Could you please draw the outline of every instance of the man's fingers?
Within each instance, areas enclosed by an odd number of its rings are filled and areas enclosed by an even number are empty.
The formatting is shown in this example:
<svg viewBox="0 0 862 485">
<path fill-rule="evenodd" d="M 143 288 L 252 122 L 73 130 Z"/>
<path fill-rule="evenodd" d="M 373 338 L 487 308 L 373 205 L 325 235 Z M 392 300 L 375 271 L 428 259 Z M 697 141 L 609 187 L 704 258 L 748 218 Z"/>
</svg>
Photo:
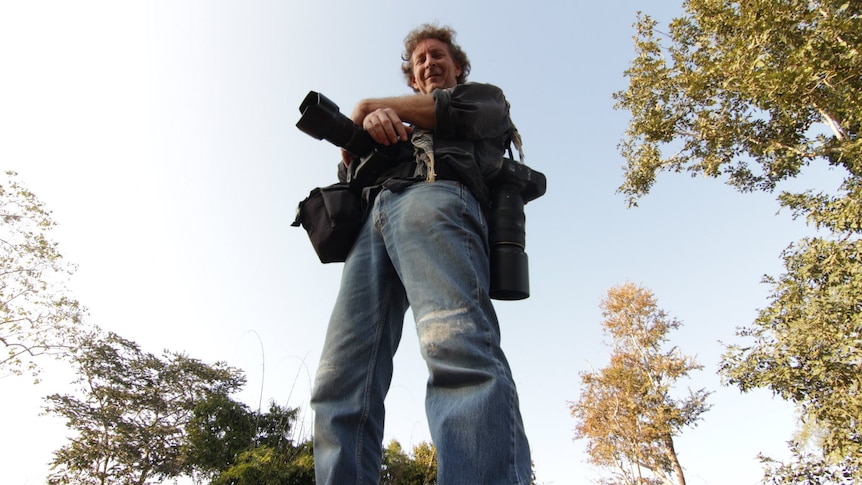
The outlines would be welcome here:
<svg viewBox="0 0 862 485">
<path fill-rule="evenodd" d="M 376 111 L 368 116 L 363 123 L 365 129 L 377 143 L 387 145 L 401 141 L 406 141 L 408 137 L 407 129 L 392 110 L 383 109 Z"/>
</svg>

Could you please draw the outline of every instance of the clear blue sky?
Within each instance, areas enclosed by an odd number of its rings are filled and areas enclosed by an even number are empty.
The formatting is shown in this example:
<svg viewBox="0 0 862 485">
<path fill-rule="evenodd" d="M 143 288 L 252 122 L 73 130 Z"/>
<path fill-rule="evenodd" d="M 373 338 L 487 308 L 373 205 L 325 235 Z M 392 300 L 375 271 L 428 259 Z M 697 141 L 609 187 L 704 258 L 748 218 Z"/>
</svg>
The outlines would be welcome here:
<svg viewBox="0 0 862 485">
<path fill-rule="evenodd" d="M 781 272 L 779 252 L 807 231 L 767 194 L 739 194 L 719 181 L 665 175 L 637 209 L 628 209 L 617 189 L 624 173 L 617 145 L 627 124 L 627 113 L 613 110 L 612 92 L 625 88 L 623 73 L 633 56 L 632 35 L 637 8 L 627 1 L 439 1 L 434 3 L 252 0 L 240 1 L 63 2 L 56 1 L 0 3 L 0 169 L 12 169 L 53 211 L 62 252 L 79 267 L 71 286 L 98 325 L 132 339 L 153 353 L 166 348 L 208 361 L 223 360 L 246 371 L 249 383 L 240 398 L 255 408 L 260 398 L 303 409 L 306 434 L 309 430 L 308 395 L 341 267 L 319 264 L 303 231 L 289 227 L 296 204 L 312 187 L 333 182 L 338 151 L 297 131 L 298 104 L 309 90 L 321 91 L 349 113 L 360 98 L 410 93 L 399 71 L 403 35 L 427 20 L 453 26 L 474 67 L 469 80 L 495 83 L 505 90 L 524 141 L 528 164 L 548 175 L 548 194 L 527 206 L 527 251 L 530 257 L 532 298 L 498 304 L 504 344 L 516 378 L 540 484 L 584 484 L 598 472 L 585 463 L 584 442 L 575 442 L 567 402 L 578 400 L 579 372 L 605 365 L 608 353 L 600 328 L 599 303 L 609 287 L 629 281 L 653 289 L 661 306 L 685 325 L 669 337 L 684 353 L 696 355 L 705 368 L 682 386 L 713 389 L 712 407 L 698 427 L 685 431 L 676 444 L 690 484 L 755 484 L 761 475 L 757 452 L 780 456 L 795 427 L 793 409 L 762 392 L 746 395 L 722 386 L 715 373 L 723 342 L 735 342 L 734 327 L 750 323 L 769 293 L 760 276 Z M 70 376 L 54 369 L 38 387 L 25 378 L 3 377 L 1 469 L 7 483 L 44 483 L 51 452 L 64 444 L 65 429 L 58 419 L 38 416 L 42 396 L 63 388 Z M 408 446 L 429 439 L 423 406 L 425 373 L 409 314 L 389 400 L 386 436 Z M 682 13 L 677 1 L 654 1 L 641 7 L 662 22 Z"/>
</svg>

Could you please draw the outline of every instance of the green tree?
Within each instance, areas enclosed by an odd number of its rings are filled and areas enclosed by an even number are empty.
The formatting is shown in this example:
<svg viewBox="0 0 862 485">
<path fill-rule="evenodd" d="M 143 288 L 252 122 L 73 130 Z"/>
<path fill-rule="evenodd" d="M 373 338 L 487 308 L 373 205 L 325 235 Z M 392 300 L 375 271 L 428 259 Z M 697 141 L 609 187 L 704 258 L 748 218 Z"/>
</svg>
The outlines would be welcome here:
<svg viewBox="0 0 862 485">
<path fill-rule="evenodd" d="M 229 467 L 240 453 L 252 447 L 255 434 L 254 425 L 254 415 L 245 404 L 235 401 L 224 395 L 212 395 L 197 403 L 193 411 L 193 415 L 186 427 L 185 459 L 190 467 L 203 476 L 211 478 Z"/>
<path fill-rule="evenodd" d="M 629 110 L 633 116 L 620 149 L 627 161 L 625 181 L 620 188 L 631 206 L 651 189 L 659 172 L 667 171 L 726 178 L 727 183 L 743 191 L 773 191 L 787 179 L 796 179 L 809 164 L 821 162 L 844 176 L 842 183 L 830 192 L 779 192 L 778 203 L 822 231 L 823 236 L 806 238 L 789 247 L 783 254 L 786 274 L 765 280 L 774 289 L 768 307 L 761 311 L 752 326 L 738 332 L 748 343 L 729 347 L 721 365 L 724 377 L 744 391 L 762 386 L 798 405 L 805 426 L 818 429 L 808 444 L 797 439 L 791 449 L 814 443 L 817 453 L 794 453 L 795 464 L 769 468 L 774 471 L 824 464 L 838 466 L 858 480 L 862 479 L 862 383 L 860 377 L 862 350 L 860 315 L 862 308 L 862 142 L 857 134 L 862 123 L 862 53 L 862 3 L 855 1 L 798 0 L 756 1 L 689 0 L 684 3 L 686 14 L 673 20 L 662 40 L 652 19 L 642 15 L 637 23 L 636 56 L 626 74 L 630 82 L 628 90 L 614 94 L 620 109 Z"/>
<path fill-rule="evenodd" d="M 212 481 L 213 485 L 315 485 L 313 458 L 310 443 L 305 443 L 290 453 L 280 452 L 267 445 L 255 447 L 242 452 L 228 469 L 221 473 Z"/>
<path fill-rule="evenodd" d="M 761 310 L 752 327 L 740 329 L 739 335 L 753 341 L 744 345 L 731 345 L 722 359 L 721 370 L 727 381 L 745 391 L 763 386 L 798 406 L 806 429 L 814 432 L 797 436 L 791 448 L 800 448 L 811 442 L 819 449 L 816 453 L 794 453 L 796 464 L 773 467 L 776 472 L 804 469 L 825 470 L 835 465 L 858 481 L 862 478 L 862 345 L 862 241 L 832 241 L 810 238 L 784 253 L 786 273 L 777 279 L 766 278 L 774 288 L 769 307 Z M 776 483 L 798 483 L 795 478 Z M 827 480 L 820 483 L 845 483 Z"/>
<path fill-rule="evenodd" d="M 709 408 L 705 400 L 709 394 L 706 390 L 690 391 L 684 399 L 675 399 L 671 393 L 673 385 L 692 371 L 702 369 L 693 358 L 682 355 L 675 347 L 667 351 L 661 349 L 667 341 L 667 334 L 682 324 L 657 307 L 656 297 L 648 290 L 628 283 L 611 289 L 601 304 L 604 320 L 602 324 L 604 333 L 613 339 L 613 348 L 609 364 L 600 370 L 581 373 L 581 393 L 578 402 L 569 403 L 572 415 L 577 419 L 576 438 L 587 440 L 589 460 L 596 465 L 614 470 L 614 479 L 606 482 L 636 485 L 657 484 L 685 484 L 685 478 L 672 440 L 685 427 L 694 425 Z"/>
<path fill-rule="evenodd" d="M 625 182 L 620 189 L 632 204 L 651 189 L 659 171 L 674 171 L 714 177 L 727 176 L 728 183 L 742 190 L 773 190 L 781 180 L 797 176 L 805 165 L 815 160 L 826 160 L 831 166 L 843 168 L 850 175 L 842 188 L 849 195 L 859 193 L 858 177 L 862 168 L 862 141 L 857 136 L 860 125 L 860 98 L 862 62 L 862 22 L 859 2 L 810 0 L 759 1 L 690 0 L 683 2 L 687 15 L 674 19 L 669 26 L 669 46 L 665 49 L 656 33 L 656 22 L 648 16 L 639 17 L 635 46 L 638 55 L 625 73 L 630 82 L 627 90 L 615 94 L 618 108 L 628 110 L 633 115 L 620 148 L 627 161 Z M 847 208 L 859 218 L 859 207 L 845 207 L 828 198 L 801 196 L 793 200 L 800 209 L 824 213 Z"/>
<path fill-rule="evenodd" d="M 181 354 L 165 351 L 162 357 L 143 352 L 137 344 L 112 333 L 105 335 L 95 333 L 80 343 L 72 355 L 78 376 L 79 396 L 54 394 L 46 398 L 46 412 L 64 417 L 75 434 L 66 445 L 55 452 L 49 484 L 145 484 L 191 472 L 184 456 L 185 427 L 192 417 L 197 404 L 215 395 L 226 396 L 240 389 L 245 379 L 240 371 L 220 363 L 209 365 Z"/>
<path fill-rule="evenodd" d="M 303 443 L 296 443 L 294 436 L 298 434 L 294 428 L 299 410 L 298 408 L 289 408 L 278 405 L 274 402 L 270 402 L 270 408 L 265 413 L 255 412 L 253 416 L 255 433 L 253 441 L 253 446 L 268 446 L 280 452 L 290 450 Z"/>
<path fill-rule="evenodd" d="M 310 442 L 296 443 L 292 436 L 298 410 L 280 406 L 272 402 L 267 412 L 256 412 L 224 395 L 215 395 L 198 403 L 194 411 L 194 415 L 186 427 L 187 436 L 186 459 L 189 467 L 215 483 L 313 483 L 314 473 Z"/>
<path fill-rule="evenodd" d="M 384 450 L 381 483 L 385 485 L 433 485 L 437 483 L 437 460 L 436 451 L 432 443 L 423 442 L 413 447 L 412 453 L 405 452 L 399 442 L 391 440 Z"/>
<path fill-rule="evenodd" d="M 68 350 L 67 342 L 82 329 L 83 308 L 69 296 L 65 283 L 75 268 L 63 259 L 58 249 L 58 244 L 51 239 L 51 232 L 55 225 L 50 212 L 35 195 L 18 182 L 14 172 L 6 172 L 6 179 L 0 183 L 0 285 L 0 341 L 5 351 L 0 357 L 0 374 L 7 373 L 20 374 L 27 369 L 37 375 L 39 369 L 32 357 L 47 354 L 61 355 Z"/>
<path fill-rule="evenodd" d="M 858 464 L 850 457 L 845 457 L 839 462 L 825 460 L 821 453 L 813 453 L 803 450 L 799 443 L 790 441 L 790 447 L 793 458 L 787 464 L 761 455 L 760 459 L 765 466 L 763 483 L 774 485 L 788 484 L 799 485 L 823 485 L 830 484 L 853 485 L 859 482 L 853 478 L 858 472 Z"/>
</svg>

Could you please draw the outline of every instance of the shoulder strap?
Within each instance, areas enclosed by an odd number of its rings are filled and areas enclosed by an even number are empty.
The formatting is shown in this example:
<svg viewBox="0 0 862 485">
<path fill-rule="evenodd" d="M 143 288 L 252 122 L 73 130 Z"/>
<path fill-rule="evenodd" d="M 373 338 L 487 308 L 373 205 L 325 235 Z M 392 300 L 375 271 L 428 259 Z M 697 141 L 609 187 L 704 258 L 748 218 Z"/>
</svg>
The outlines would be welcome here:
<svg viewBox="0 0 862 485">
<path fill-rule="evenodd" d="M 514 145 L 518 152 L 519 156 L 519 161 L 521 164 L 525 164 L 525 157 L 522 145 L 522 139 L 515 124 L 511 119 L 510 112 L 511 107 L 510 103 L 506 99 L 507 113 L 511 127 L 509 133 L 509 139 L 507 145 L 507 150 L 510 159 L 515 160 L 512 151 L 512 145 Z"/>
<path fill-rule="evenodd" d="M 512 123 L 512 128 L 511 128 L 509 141 L 507 149 L 510 159 L 514 160 L 512 149 L 513 144 L 515 148 L 518 151 L 519 157 L 518 161 L 522 164 L 526 163 L 525 162 L 525 157 L 522 145 L 522 139 L 514 123 Z"/>
</svg>

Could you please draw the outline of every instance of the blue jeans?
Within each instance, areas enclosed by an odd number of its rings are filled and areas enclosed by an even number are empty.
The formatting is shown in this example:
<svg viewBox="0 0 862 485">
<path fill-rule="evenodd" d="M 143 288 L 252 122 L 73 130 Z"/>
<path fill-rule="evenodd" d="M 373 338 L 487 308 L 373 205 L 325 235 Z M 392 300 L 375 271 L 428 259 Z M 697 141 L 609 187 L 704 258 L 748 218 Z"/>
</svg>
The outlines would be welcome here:
<svg viewBox="0 0 862 485">
<path fill-rule="evenodd" d="M 313 442 L 317 484 L 374 484 L 380 481 L 384 422 L 384 399 L 391 383 L 394 355 L 399 343 L 406 311 L 412 306 L 421 351 L 429 372 L 426 396 L 426 414 L 438 457 L 438 485 L 530 484 L 531 460 L 510 368 L 500 345 L 499 324 L 489 296 L 489 254 L 486 223 L 480 207 L 468 189 L 455 181 L 420 182 L 396 193 L 384 189 L 379 195 L 343 269 L 341 287 L 330 321 L 310 403 L 315 413 Z"/>
</svg>

